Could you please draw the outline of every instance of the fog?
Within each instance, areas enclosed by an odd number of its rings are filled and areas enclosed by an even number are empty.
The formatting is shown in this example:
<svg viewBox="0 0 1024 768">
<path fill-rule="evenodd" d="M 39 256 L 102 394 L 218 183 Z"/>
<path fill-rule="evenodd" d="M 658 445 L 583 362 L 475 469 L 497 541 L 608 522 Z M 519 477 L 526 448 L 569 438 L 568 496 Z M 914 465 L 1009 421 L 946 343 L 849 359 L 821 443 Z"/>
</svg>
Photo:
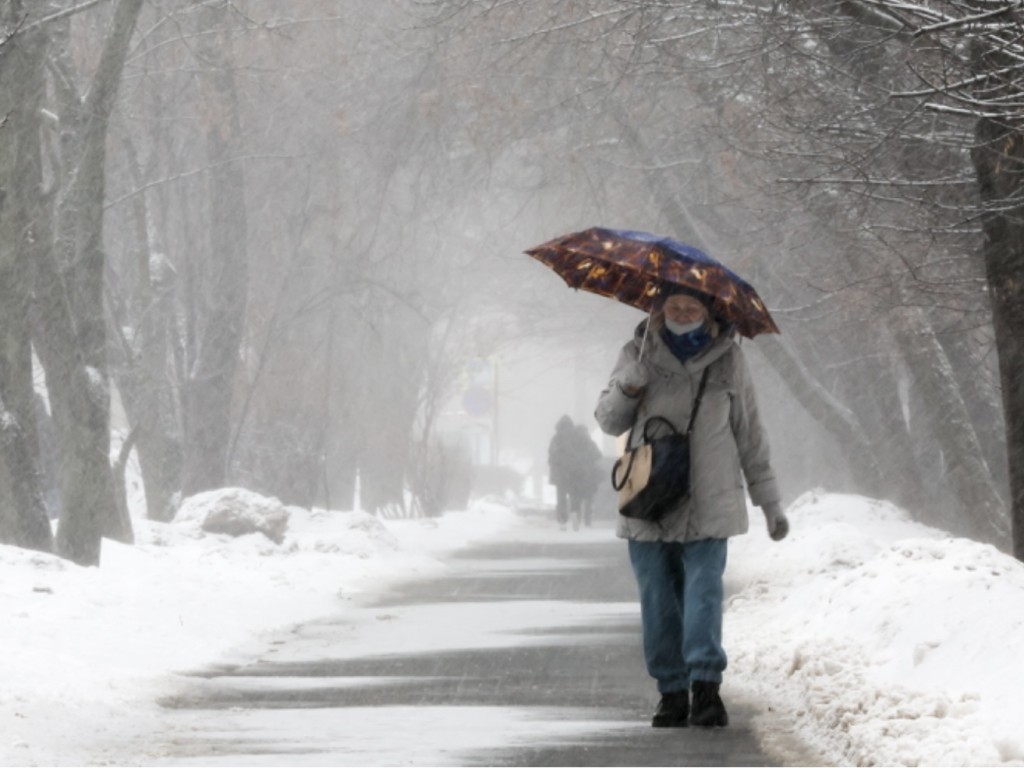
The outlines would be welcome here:
<svg viewBox="0 0 1024 768">
<path fill-rule="evenodd" d="M 605 298 L 573 290 L 522 251 L 555 236 L 597 225 L 664 233 L 704 249 L 753 283 L 783 330 L 779 337 L 744 340 L 785 499 L 817 487 L 894 500 L 922 521 L 1007 546 L 1009 481 L 993 332 L 977 229 L 956 225 L 975 202 L 954 177 L 970 179 L 970 122 L 929 116 L 931 143 L 905 107 L 848 86 L 853 76 L 913 80 L 880 41 L 873 61 L 820 48 L 814 24 L 795 37 L 792 19 L 714 18 L 701 4 L 275 0 L 71 3 L 4 3 L 3 73 L 5 285 L 22 298 L 9 303 L 5 333 L 16 340 L 3 405 L 44 438 L 35 457 L 46 501 L 28 515 L 96 504 L 79 525 L 62 526 L 58 548 L 82 563 L 97 560 L 99 535 L 131 539 L 121 460 L 111 482 L 93 480 L 87 454 L 137 455 L 149 518 L 169 521 L 184 496 L 237 484 L 296 505 L 365 509 L 384 516 L 434 516 L 487 494 L 520 493 L 528 502 L 544 502 L 547 442 L 560 415 L 587 425 L 610 458 L 615 439 L 597 433 L 592 411 L 617 355 L 644 313 Z M 46 548 L 45 535 L 6 512 L 5 537 Z M 905 190 L 905 180 L 949 182 L 926 199 Z M 77 408 L 92 372 L 101 392 Z M 867 176 L 891 181 L 883 193 L 863 182 Z M 30 377 L 45 407 L 26 397 Z"/>
<path fill-rule="evenodd" d="M 703 761 L 731 764 L 1022 764 L 1020 615 L 1024 609 L 1024 135 L 1024 35 L 1019 4 L 892 0 L 798 3 L 653 0 L 0 0 L 0 616 L 0 764 L 560 764 Z M 528 249 L 595 226 L 662 234 L 702 250 L 753 285 L 780 331 L 739 338 L 772 454 L 769 471 L 754 430 L 744 441 L 749 500 L 725 472 L 714 514 L 729 525 L 699 541 L 723 568 L 728 534 L 725 610 L 729 731 L 693 727 L 671 739 L 650 738 L 657 689 L 643 672 L 642 616 L 630 559 L 608 473 L 624 442 L 599 430 L 594 410 L 619 355 L 646 313 L 611 298 L 572 288 Z M 556 422 L 567 416 L 591 435 L 602 480 L 592 517 L 558 515 L 548 456 Z M 736 391 L 703 400 L 734 421 L 750 411 L 738 368 Z M 696 665 L 667 686 L 682 726 L 678 683 L 718 691 Z M 696 531 L 704 504 L 683 505 L 670 522 Z"/>
</svg>

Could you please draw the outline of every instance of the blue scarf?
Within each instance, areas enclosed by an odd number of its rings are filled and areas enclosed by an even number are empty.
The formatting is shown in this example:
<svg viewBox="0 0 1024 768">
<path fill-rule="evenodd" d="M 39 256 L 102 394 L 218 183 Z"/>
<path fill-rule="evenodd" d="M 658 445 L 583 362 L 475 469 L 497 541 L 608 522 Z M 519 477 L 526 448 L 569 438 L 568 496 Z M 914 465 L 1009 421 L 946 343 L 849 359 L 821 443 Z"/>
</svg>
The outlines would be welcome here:
<svg viewBox="0 0 1024 768">
<path fill-rule="evenodd" d="M 673 333 L 663 326 L 660 335 L 672 353 L 680 362 L 684 363 L 705 348 L 711 340 L 710 326 L 706 323 L 692 331 L 678 335 Z"/>
</svg>

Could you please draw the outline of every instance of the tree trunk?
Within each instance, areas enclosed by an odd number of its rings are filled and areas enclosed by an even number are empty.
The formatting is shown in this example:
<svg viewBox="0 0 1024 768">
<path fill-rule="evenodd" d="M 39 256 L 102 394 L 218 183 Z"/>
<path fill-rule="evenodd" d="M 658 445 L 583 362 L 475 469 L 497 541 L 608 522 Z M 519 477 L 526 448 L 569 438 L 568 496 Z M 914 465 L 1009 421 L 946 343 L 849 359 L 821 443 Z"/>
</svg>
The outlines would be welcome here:
<svg viewBox="0 0 1024 768">
<path fill-rule="evenodd" d="M 7 116 L 0 145 L 0 542 L 45 551 L 53 551 L 53 537 L 43 500 L 28 315 L 31 280 L 29 243 L 32 237 L 30 208 L 41 200 L 42 189 L 38 115 L 43 90 L 43 63 L 46 50 L 45 40 L 37 33 L 22 33 L 7 41 L 0 52 L 0 115 Z M 21 15 L 21 2 L 6 4 L 2 16 L 4 22 Z"/>
<path fill-rule="evenodd" d="M 959 518 L 952 521 L 952 532 L 977 538 L 1001 547 L 1006 547 L 1009 533 L 1004 506 L 995 488 L 974 429 L 947 357 L 919 308 L 909 307 L 898 311 L 893 326 L 912 378 L 911 393 L 918 396 L 923 406 L 919 411 L 929 420 L 929 430 L 943 455 L 944 477 L 956 496 Z"/>
<path fill-rule="evenodd" d="M 166 522 L 173 518 L 172 498 L 179 488 L 180 472 L 180 443 L 174 438 L 173 419 L 174 408 L 169 386 L 170 342 L 168 330 L 174 319 L 172 295 L 175 286 L 174 273 L 156 243 L 146 193 L 134 195 L 131 211 L 135 238 L 134 280 L 130 284 L 128 301 L 120 302 L 114 311 L 117 328 L 130 325 L 135 331 L 133 339 L 121 338 L 122 358 L 114 373 L 135 438 L 135 447 L 144 486 L 148 519 Z M 144 183 L 134 148 L 126 139 L 125 152 L 129 160 L 136 189 L 142 189 Z"/>
<path fill-rule="evenodd" d="M 1024 135 L 991 119 L 982 118 L 976 126 L 976 145 L 972 152 L 982 202 L 986 209 L 982 219 L 984 237 L 982 251 L 985 261 L 998 354 L 1005 424 L 1011 499 L 1011 520 L 1014 557 L 1024 561 L 1024 206 L 1020 201 L 1024 186 Z"/>
<path fill-rule="evenodd" d="M 415 407 L 410 405 L 409 383 L 419 384 L 418 372 L 409 364 L 398 377 L 391 361 L 402 356 L 402 332 L 395 317 L 379 317 L 381 335 L 368 338 L 362 356 L 367 371 L 379 372 L 371 380 L 362 382 L 365 414 L 361 419 L 364 423 L 359 461 L 359 475 L 361 502 L 364 510 L 388 516 L 404 515 L 407 511 L 404 492 Z"/>
<path fill-rule="evenodd" d="M 878 487 L 879 479 L 886 474 L 880 464 L 881 458 L 852 412 L 844 406 L 824 387 L 808 373 L 800 362 L 778 338 L 768 337 L 759 340 L 756 346 L 765 356 L 769 363 L 783 381 L 793 396 L 816 422 L 835 438 L 849 464 L 848 468 L 858 488 L 866 490 Z"/>
<path fill-rule="evenodd" d="M 82 565 L 99 565 L 102 536 L 129 542 L 133 539 L 130 520 L 118 507 L 110 465 L 109 392 L 103 288 L 105 261 L 103 245 L 103 213 L 107 127 L 118 89 L 130 40 L 141 6 L 141 0 L 120 0 L 115 8 L 113 22 L 85 101 L 79 104 L 80 121 L 67 114 L 66 148 L 73 151 L 57 211 L 57 249 L 41 245 L 35 253 L 38 269 L 36 285 L 40 359 L 44 366 L 60 443 L 63 510 L 57 536 L 58 553 Z M 77 136 L 67 136 L 75 128 L 81 128 Z"/>
<path fill-rule="evenodd" d="M 209 269 L 208 288 L 195 319 L 203 325 L 195 336 L 194 358 L 183 392 L 184 436 L 183 494 L 189 495 L 226 484 L 234 385 L 245 318 L 248 286 L 247 242 L 248 234 L 244 195 L 245 183 L 242 163 L 231 156 L 240 147 L 241 135 L 237 90 L 225 51 L 226 41 L 220 45 L 207 47 L 205 55 L 218 66 L 207 75 L 208 88 L 205 100 L 207 160 L 209 164 L 210 252 L 204 259 L 206 264 L 195 264 L 195 256 L 189 255 L 192 270 Z"/>
<path fill-rule="evenodd" d="M 42 495 L 38 462 L 30 428 L 23 428 L 19 420 L 8 408 L 0 395 L 0 543 L 48 552 L 53 551 L 53 538 Z"/>
<path fill-rule="evenodd" d="M 998 382 L 998 359 L 987 360 L 982 347 L 988 348 L 989 338 L 978 339 L 972 334 L 958 332 L 939 335 L 937 339 L 948 357 L 981 447 L 984 459 L 992 476 L 993 482 L 1005 506 L 1009 496 L 1009 484 L 1005 441 L 1006 433 Z"/>
</svg>

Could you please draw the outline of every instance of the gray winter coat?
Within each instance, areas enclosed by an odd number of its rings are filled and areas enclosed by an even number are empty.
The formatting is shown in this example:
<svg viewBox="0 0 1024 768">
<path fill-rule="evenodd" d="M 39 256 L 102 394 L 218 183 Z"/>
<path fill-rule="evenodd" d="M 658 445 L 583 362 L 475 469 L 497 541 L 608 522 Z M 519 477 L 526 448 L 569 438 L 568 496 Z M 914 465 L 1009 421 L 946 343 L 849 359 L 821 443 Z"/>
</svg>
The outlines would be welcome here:
<svg viewBox="0 0 1024 768">
<path fill-rule="evenodd" d="M 691 496 L 655 524 L 619 516 L 617 532 L 619 537 L 644 541 L 660 540 L 685 542 L 711 538 L 725 538 L 747 532 L 749 525 L 742 475 L 754 506 L 780 501 L 780 494 L 770 462 L 768 442 L 759 418 L 752 382 L 741 350 L 732 333 L 719 335 L 706 349 L 682 364 L 661 338 L 662 315 L 654 315 L 642 362 L 649 376 L 646 391 L 640 397 L 628 397 L 619 385 L 617 377 L 630 362 L 638 360 L 646 321 L 638 326 L 634 339 L 623 347 L 607 388 L 601 394 L 594 414 L 602 430 L 613 436 L 623 435 L 634 426 L 631 445 L 643 443 L 643 426 L 647 419 L 656 415 L 666 418 L 681 432 L 686 429 L 703 370 L 709 368 L 707 384 L 691 435 Z M 652 427 L 652 438 L 664 434 Z"/>
</svg>

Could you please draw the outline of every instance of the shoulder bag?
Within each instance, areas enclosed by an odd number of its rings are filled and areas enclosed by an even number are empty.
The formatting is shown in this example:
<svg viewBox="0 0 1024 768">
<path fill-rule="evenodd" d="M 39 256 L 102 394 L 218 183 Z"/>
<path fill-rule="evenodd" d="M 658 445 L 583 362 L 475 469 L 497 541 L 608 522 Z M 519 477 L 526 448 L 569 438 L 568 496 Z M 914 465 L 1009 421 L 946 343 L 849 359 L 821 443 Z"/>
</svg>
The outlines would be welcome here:
<svg viewBox="0 0 1024 768">
<path fill-rule="evenodd" d="M 705 389 L 709 367 L 705 367 L 702 375 L 686 432 L 681 434 L 665 417 L 653 416 L 644 423 L 643 432 L 644 442 L 633 449 L 627 447 L 632 443 L 633 429 L 630 430 L 626 452 L 616 462 L 612 469 L 612 486 L 619 494 L 619 513 L 626 517 L 653 522 L 658 520 L 690 494 L 690 436 Z M 651 440 L 649 433 L 651 425 L 662 422 L 670 428 L 672 434 Z"/>
</svg>

